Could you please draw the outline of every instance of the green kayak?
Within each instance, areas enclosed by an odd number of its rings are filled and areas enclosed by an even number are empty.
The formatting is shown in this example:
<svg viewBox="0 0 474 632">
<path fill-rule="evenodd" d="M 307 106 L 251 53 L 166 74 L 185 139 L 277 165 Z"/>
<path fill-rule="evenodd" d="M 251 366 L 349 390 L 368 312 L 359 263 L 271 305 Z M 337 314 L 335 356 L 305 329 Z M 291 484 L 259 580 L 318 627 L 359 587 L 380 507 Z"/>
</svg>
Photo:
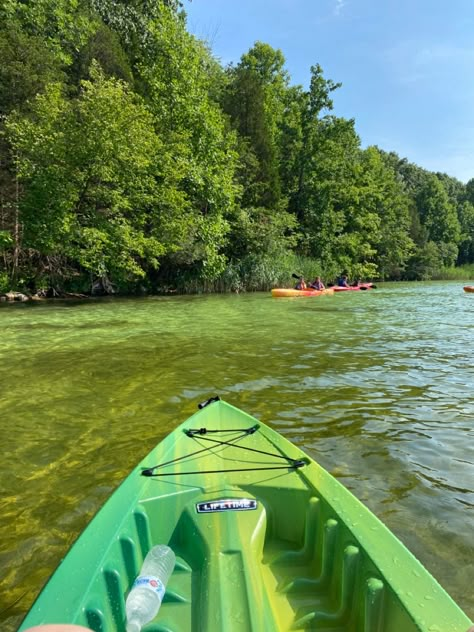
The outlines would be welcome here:
<svg viewBox="0 0 474 632">
<path fill-rule="evenodd" d="M 472 623 L 459 607 L 396 537 L 362 504 L 332 476 L 282 436 L 254 418 L 216 397 L 163 440 L 131 473 L 89 524 L 48 582 L 21 625 L 20 630 L 46 623 L 69 623 L 85 626 L 97 632 L 125 632 L 125 600 L 147 552 L 156 544 L 169 544 L 177 557 L 161 608 L 155 619 L 143 628 L 143 632 L 261 632 L 309 630 L 336 632 L 466 632 Z"/>
</svg>

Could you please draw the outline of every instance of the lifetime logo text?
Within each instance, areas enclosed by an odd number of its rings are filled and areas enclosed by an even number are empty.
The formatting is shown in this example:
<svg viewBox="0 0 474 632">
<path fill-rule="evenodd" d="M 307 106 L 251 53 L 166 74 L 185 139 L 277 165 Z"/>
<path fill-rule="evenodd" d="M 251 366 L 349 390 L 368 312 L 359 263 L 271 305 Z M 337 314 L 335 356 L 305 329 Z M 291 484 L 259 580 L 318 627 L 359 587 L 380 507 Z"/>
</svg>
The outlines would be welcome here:
<svg viewBox="0 0 474 632">
<path fill-rule="evenodd" d="M 255 510 L 257 507 L 257 501 L 254 499 L 241 498 L 237 499 L 224 499 L 207 502 L 197 503 L 196 506 L 197 513 L 207 513 L 231 511 L 242 511 Z"/>
</svg>

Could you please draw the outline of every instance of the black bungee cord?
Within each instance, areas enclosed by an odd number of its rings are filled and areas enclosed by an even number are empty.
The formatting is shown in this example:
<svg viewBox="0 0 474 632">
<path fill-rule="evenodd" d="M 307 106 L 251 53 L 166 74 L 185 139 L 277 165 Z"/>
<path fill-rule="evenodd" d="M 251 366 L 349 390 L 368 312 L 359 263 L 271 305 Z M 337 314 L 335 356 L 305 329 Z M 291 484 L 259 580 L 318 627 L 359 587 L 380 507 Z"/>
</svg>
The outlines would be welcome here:
<svg viewBox="0 0 474 632">
<path fill-rule="evenodd" d="M 192 429 L 184 430 L 186 436 L 193 438 L 198 437 L 202 440 L 210 442 L 216 446 L 228 446 L 276 458 L 287 460 L 287 465 L 280 466 L 226 469 L 199 471 L 193 471 L 179 472 L 179 475 L 204 474 L 253 471 L 291 469 L 295 470 L 306 465 L 305 459 L 294 459 L 283 454 L 272 453 L 246 446 L 236 444 L 237 441 L 256 432 L 259 428 L 258 424 L 249 428 L 241 429 L 211 430 L 206 428 Z M 142 470 L 141 475 L 148 477 L 164 477 L 173 476 L 177 474 L 176 472 L 165 472 L 155 473 L 155 470 L 211 450 L 213 446 L 209 446 L 196 451 L 157 465 Z M 242 433 L 237 436 L 227 441 L 209 438 L 211 437 L 204 436 L 211 433 L 221 433 L 224 432 L 237 432 Z"/>
</svg>

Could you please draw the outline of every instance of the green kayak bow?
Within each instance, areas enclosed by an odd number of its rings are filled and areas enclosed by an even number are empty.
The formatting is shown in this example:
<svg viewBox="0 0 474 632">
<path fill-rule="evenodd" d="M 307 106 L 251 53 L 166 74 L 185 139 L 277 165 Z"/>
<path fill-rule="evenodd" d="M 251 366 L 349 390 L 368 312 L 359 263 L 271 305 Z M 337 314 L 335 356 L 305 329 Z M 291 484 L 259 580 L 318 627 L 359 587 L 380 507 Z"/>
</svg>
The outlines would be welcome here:
<svg viewBox="0 0 474 632">
<path fill-rule="evenodd" d="M 98 632 L 125 632 L 125 600 L 147 552 L 156 544 L 168 544 L 176 554 L 176 565 L 156 619 L 143 628 L 143 632 L 261 632 L 311 630 L 330 632 L 466 632 L 472 622 L 401 542 L 363 505 L 331 475 L 281 435 L 228 403 L 212 400 L 162 441 L 129 475 L 82 533 L 41 593 L 20 627 L 20 631 L 44 623 L 74 623 Z"/>
</svg>

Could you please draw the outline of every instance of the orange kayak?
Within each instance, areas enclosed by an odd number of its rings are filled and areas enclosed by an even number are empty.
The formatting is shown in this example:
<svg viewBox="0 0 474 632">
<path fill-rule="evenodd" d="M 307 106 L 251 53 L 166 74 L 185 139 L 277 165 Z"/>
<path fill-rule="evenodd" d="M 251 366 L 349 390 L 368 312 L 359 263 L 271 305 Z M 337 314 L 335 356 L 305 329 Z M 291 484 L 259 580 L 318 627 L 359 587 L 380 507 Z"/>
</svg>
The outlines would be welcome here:
<svg viewBox="0 0 474 632">
<path fill-rule="evenodd" d="M 323 295 L 333 294 L 335 288 L 330 288 L 322 290 L 315 290 L 311 289 L 303 290 L 299 290 L 287 288 L 276 288 L 271 290 L 272 297 L 315 297 Z"/>
<path fill-rule="evenodd" d="M 470 292 L 474 293 L 474 286 L 464 286 L 464 291 L 466 292 Z"/>
</svg>

